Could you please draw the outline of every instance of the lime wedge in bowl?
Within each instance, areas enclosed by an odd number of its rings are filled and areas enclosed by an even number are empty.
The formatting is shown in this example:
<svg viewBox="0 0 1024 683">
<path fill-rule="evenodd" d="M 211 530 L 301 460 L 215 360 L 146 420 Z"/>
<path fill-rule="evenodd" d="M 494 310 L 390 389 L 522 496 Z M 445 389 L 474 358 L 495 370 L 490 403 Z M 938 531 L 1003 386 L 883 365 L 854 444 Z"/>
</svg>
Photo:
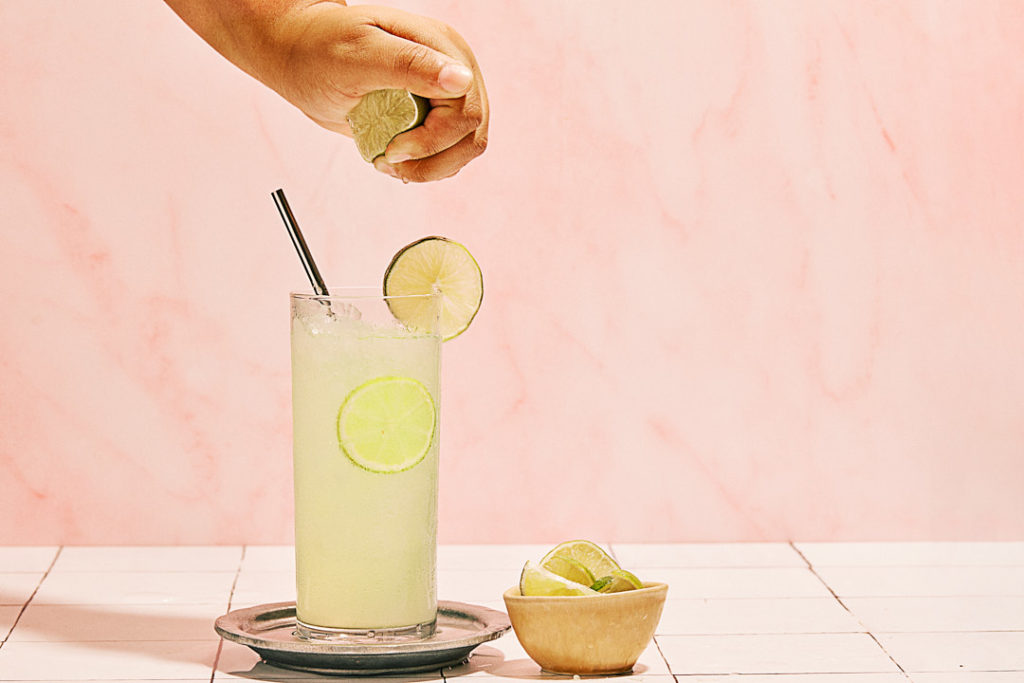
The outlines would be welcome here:
<svg viewBox="0 0 1024 683">
<path fill-rule="evenodd" d="M 591 541 L 581 540 L 574 540 L 561 543 L 548 552 L 541 561 L 542 566 L 555 557 L 559 556 L 571 559 L 585 566 L 594 577 L 602 577 L 611 575 L 620 568 L 617 562 L 600 547 Z"/>
<path fill-rule="evenodd" d="M 395 473 L 410 469 L 424 459 L 432 443 L 437 423 L 435 402 L 426 386 L 417 380 L 409 377 L 385 376 L 369 380 L 351 391 L 339 408 L 337 423 L 338 440 L 343 451 L 353 463 L 366 470 L 378 473 Z"/>
<path fill-rule="evenodd" d="M 583 564 L 578 561 L 571 558 L 560 556 L 554 556 L 549 558 L 541 564 L 541 567 L 557 575 L 579 584 L 590 586 L 595 582 L 595 577 Z"/>
<path fill-rule="evenodd" d="M 622 569 L 613 570 L 611 574 L 597 579 L 590 587 L 594 590 L 600 593 L 613 593 L 644 588 L 643 584 L 634 574 Z"/>
<path fill-rule="evenodd" d="M 532 561 L 528 561 L 524 566 L 521 574 L 519 587 L 521 595 L 528 596 L 595 596 L 599 594 L 588 586 L 577 583 L 556 574 L 546 569 Z"/>
<path fill-rule="evenodd" d="M 384 275 L 384 296 L 409 298 L 386 299 L 392 314 L 412 330 L 438 331 L 444 341 L 453 339 L 467 329 L 480 307 L 483 295 L 483 280 L 479 265 L 463 245 L 443 237 L 431 236 L 416 241 L 402 248 L 393 258 Z M 432 298 L 411 296 L 433 294 L 440 293 L 440 311 Z"/>
<path fill-rule="evenodd" d="M 346 118 L 352 131 L 357 148 L 364 160 L 371 162 L 377 157 L 384 154 L 386 148 L 394 137 L 421 124 L 430 108 L 428 100 L 401 89 L 381 89 L 365 94 L 360 101 L 348 114 Z"/>
</svg>

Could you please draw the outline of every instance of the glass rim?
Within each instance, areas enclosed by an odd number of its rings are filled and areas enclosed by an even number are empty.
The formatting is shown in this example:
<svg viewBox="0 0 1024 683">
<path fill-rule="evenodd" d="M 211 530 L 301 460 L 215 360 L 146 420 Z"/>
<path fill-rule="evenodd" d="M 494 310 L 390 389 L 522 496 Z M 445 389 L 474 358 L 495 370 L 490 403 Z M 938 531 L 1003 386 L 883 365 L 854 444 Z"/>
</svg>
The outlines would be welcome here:
<svg viewBox="0 0 1024 683">
<path fill-rule="evenodd" d="M 328 287 L 329 294 L 323 295 L 312 292 L 301 292 L 293 291 L 289 292 L 289 298 L 293 300 L 318 301 L 347 300 L 403 300 L 432 299 L 440 296 L 440 292 L 434 292 L 423 294 L 385 294 L 381 288 L 369 286 L 349 286 L 347 287 Z"/>
</svg>

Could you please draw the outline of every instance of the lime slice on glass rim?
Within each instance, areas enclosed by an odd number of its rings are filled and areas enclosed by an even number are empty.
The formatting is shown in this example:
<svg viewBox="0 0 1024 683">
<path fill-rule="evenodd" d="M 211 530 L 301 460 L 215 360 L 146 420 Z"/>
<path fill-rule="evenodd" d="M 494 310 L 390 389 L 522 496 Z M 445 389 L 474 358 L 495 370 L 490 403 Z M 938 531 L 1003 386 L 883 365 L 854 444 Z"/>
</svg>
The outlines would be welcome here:
<svg viewBox="0 0 1024 683">
<path fill-rule="evenodd" d="M 371 162 L 377 157 L 384 154 L 386 148 L 394 137 L 421 124 L 425 118 L 430 108 L 429 103 L 426 99 L 402 89 L 384 89 L 368 92 L 347 115 L 346 119 L 352 131 L 357 148 L 364 160 Z"/>
<path fill-rule="evenodd" d="M 617 562 L 601 548 L 593 542 L 582 540 L 574 540 L 561 543 L 548 552 L 541 561 L 541 565 L 545 565 L 551 558 L 558 556 L 565 557 L 577 561 L 588 569 L 594 577 L 601 577 L 613 575 L 615 571 L 621 571 Z"/>
<path fill-rule="evenodd" d="M 426 386 L 416 379 L 398 376 L 384 376 L 369 380 L 351 391 L 340 406 L 337 421 L 337 432 L 340 446 L 350 460 L 363 469 L 378 473 L 395 473 L 410 469 L 424 459 L 432 443 L 437 423 L 435 402 Z"/>
<path fill-rule="evenodd" d="M 577 583 L 552 572 L 532 561 L 528 561 L 524 566 L 521 574 L 519 587 L 521 595 L 528 596 L 591 596 L 599 594 L 588 586 Z"/>
<path fill-rule="evenodd" d="M 479 265 L 463 245 L 443 237 L 431 236 L 416 241 L 402 248 L 393 258 L 384 275 L 384 296 L 391 296 L 440 294 L 440 311 L 434 299 L 421 298 L 397 299 L 385 299 L 396 318 L 413 330 L 437 331 L 444 342 L 453 339 L 467 329 L 480 307 L 483 295 L 483 280 Z"/>
</svg>

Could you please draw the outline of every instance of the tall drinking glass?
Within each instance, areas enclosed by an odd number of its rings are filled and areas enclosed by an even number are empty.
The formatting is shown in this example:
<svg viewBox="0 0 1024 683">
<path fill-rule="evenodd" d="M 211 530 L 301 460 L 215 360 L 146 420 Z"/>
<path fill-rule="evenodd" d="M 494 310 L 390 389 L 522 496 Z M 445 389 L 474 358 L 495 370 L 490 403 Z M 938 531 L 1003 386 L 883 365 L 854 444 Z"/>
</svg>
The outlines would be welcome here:
<svg viewBox="0 0 1024 683">
<path fill-rule="evenodd" d="M 436 556 L 440 347 L 442 341 L 435 330 L 408 330 L 391 312 L 411 303 L 409 297 L 385 297 L 378 288 L 338 291 L 329 296 L 291 294 L 291 323 L 295 537 L 298 634 L 303 638 L 366 642 L 423 638 L 433 633 L 436 621 Z M 418 297 L 437 309 L 437 295 Z"/>
</svg>

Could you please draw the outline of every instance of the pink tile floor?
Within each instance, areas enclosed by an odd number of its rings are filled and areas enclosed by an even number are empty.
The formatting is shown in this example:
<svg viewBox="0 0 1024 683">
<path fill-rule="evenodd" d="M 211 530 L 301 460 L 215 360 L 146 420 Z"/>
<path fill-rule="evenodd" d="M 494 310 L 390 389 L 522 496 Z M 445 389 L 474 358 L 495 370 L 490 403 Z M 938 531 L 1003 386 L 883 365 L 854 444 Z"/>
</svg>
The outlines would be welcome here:
<svg viewBox="0 0 1024 683">
<path fill-rule="evenodd" d="M 749 544 L 609 545 L 620 564 L 644 578 L 670 583 L 669 598 L 654 640 L 626 680 L 650 680 L 656 683 L 740 682 L 766 683 L 1024 683 L 1024 543 L 775 543 Z M 281 546 L 224 547 L 0 547 L 0 681 L 214 681 L 233 680 L 304 681 L 318 677 L 268 666 L 247 648 L 217 638 L 213 620 L 230 609 L 293 599 L 292 548 Z M 500 593 L 516 582 L 523 562 L 541 557 L 547 546 L 441 546 L 438 559 L 439 597 L 504 610 Z M 516 679 L 561 679 L 541 671 L 510 634 L 479 647 L 467 664 L 388 681 L 438 681 L 462 677 Z"/>
</svg>

